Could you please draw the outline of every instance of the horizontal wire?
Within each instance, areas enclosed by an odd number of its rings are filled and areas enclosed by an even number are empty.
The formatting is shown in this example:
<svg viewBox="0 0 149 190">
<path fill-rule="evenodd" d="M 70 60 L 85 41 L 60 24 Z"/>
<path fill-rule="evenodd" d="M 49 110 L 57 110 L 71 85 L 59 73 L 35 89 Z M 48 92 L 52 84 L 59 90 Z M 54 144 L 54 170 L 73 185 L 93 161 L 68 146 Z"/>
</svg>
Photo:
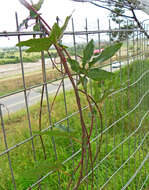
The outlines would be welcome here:
<svg viewBox="0 0 149 190">
<path fill-rule="evenodd" d="M 148 135 L 149 135 L 149 131 L 148 134 L 147 132 L 140 144 L 137 148 L 131 155 L 121 166 L 121 167 L 120 167 L 114 172 L 112 176 L 110 176 L 110 177 L 106 182 L 101 188 L 101 189 L 105 187 L 106 184 L 107 186 L 107 184 L 118 172 L 121 168 L 123 168 L 123 167 L 134 155 L 140 148 Z M 122 143 L 120 143 L 117 147 L 117 149 L 120 145 L 125 144 L 123 143 L 125 142 L 139 130 L 141 126 L 143 121 L 149 112 L 148 110 L 141 120 L 139 127 L 138 126 L 137 130 L 134 130 L 136 131 L 131 134 L 133 135 L 131 135 L 124 140 L 124 142 Z"/>
<path fill-rule="evenodd" d="M 149 109 L 142 118 L 140 123 L 137 129 L 132 133 L 125 139 L 119 144 L 118 145 L 114 147 L 115 148 L 111 150 L 99 163 L 95 166 L 93 172 L 96 168 L 97 170 L 97 166 L 98 168 L 100 164 L 107 158 L 108 158 L 108 156 L 112 153 L 123 144 L 128 140 L 130 140 L 128 139 L 132 136 L 141 128 L 143 121 L 149 112 Z M 91 170 L 82 180 L 82 183 L 92 172 Z M 148 136 L 149 135 L 149 131 L 146 135 Z M 145 141 L 145 138 L 144 139 Z"/>
<path fill-rule="evenodd" d="M 45 179 L 48 175 L 46 175 L 34 184 L 31 186 L 31 188 L 35 186 Z M 80 148 L 77 152 L 77 154 L 76 153 L 67 159 L 67 161 L 71 160 L 73 158 L 78 154 L 82 151 L 81 150 Z M 106 159 L 114 150 L 118 149 L 117 148 L 115 149 L 114 147 L 113 151 L 112 150 L 110 154 L 109 153 L 107 157 L 107 155 L 102 159 Z M 141 125 L 142 123 L 144 118 L 145 118 L 149 111 L 144 115 L 144 116 L 141 121 Z M 50 171 L 49 174 L 50 176 L 51 172 L 53 173 L 55 171 Z M 92 142 L 91 143 L 95 141 L 94 139 L 90 141 Z M 67 162 L 65 161 L 63 162 L 61 163 L 64 164 Z M 117 146 L 119 147 L 122 143 L 118 145 Z M 123 143 L 126 141 L 125 139 Z M 87 178 L 83 179 L 85 178 L 82 179 L 84 180 Z M 132 133 L 135 134 L 135 132 Z M 149 132 L 146 134 L 147 135 Z M 89 176 L 91 173 L 88 175 Z M 141 101 L 140 102 L 141 104 Z"/>
<path fill-rule="evenodd" d="M 149 159 L 149 154 L 147 154 L 145 158 L 141 163 L 139 167 L 134 174 L 129 180 L 126 184 L 121 190 L 125 190 L 130 184 L 134 179 L 142 168 L 147 160 Z"/>
<path fill-rule="evenodd" d="M 6 150 L 1 153 L 0 152 L 0 157 L 5 154 L 9 152 L 10 151 L 11 151 L 17 147 L 19 147 L 19 146 L 24 144 L 29 141 L 38 136 L 39 135 L 33 135 L 33 136 L 13 146 L 7 150 Z M 131 112 L 139 106 L 143 99 L 142 98 L 139 103 L 135 106 L 135 108 L 126 114 L 118 120 L 116 121 L 102 132 L 103 133 L 105 133 L 108 129 L 112 128 L 115 124 L 124 118 L 128 115 L 130 114 L 127 114 Z M 54 126 L 66 120 L 79 113 L 79 111 L 77 111 L 75 112 L 70 115 L 66 117 L 54 124 Z M 143 76 L 147 74 L 149 71 L 149 70 L 143 73 L 145 74 L 142 74 L 142 77 L 141 77 L 136 81 L 139 82 L 139 80 L 141 80 Z M 97 140 L 101 135 L 101 133 L 93 139 L 92 138 L 91 142 Z M 49 127 L 41 131 L 42 132 L 44 132 L 52 128 L 52 126 L 49 126 Z M 125 88 L 124 88 L 120 91 L 119 90 L 116 92 L 114 92 L 114 96 L 117 92 L 118 93 L 122 91 L 127 89 L 129 87 Z M 85 106 L 85 107 L 81 109 L 84 110 L 88 108 L 88 106 Z M 131 84 L 129 85 L 132 86 L 136 84 L 136 82 Z M 146 92 L 143 97 L 144 98 L 146 96 Z"/>
<path fill-rule="evenodd" d="M 142 190 L 146 183 L 149 177 L 149 174 L 148 174 L 141 187 L 140 190 Z"/>
<path fill-rule="evenodd" d="M 109 29 L 111 30 L 107 29 L 109 30 L 96 30 L 80 31 L 71 32 L 71 31 L 64 32 L 64 35 L 74 35 L 72 34 L 79 35 L 93 34 L 104 33 L 119 32 L 144 32 L 144 30 L 138 29 Z M 26 36 L 37 35 L 41 35 L 45 33 L 39 32 L 27 32 L 29 31 L 25 32 L 10 32 L 4 31 L 6 32 L 0 32 L 0 37 L 8 37 L 13 36 L 13 37 L 17 36 L 15 37 L 20 36 Z"/>
</svg>

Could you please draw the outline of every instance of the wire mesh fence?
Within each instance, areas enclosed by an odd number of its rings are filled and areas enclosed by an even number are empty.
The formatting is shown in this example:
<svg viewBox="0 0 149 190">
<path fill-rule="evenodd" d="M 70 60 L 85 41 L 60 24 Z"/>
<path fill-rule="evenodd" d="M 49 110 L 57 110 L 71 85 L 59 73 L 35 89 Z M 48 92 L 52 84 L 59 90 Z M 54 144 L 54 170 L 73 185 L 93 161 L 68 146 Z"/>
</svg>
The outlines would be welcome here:
<svg viewBox="0 0 149 190">
<path fill-rule="evenodd" d="M 74 185 L 79 174 L 76 171 L 77 163 L 81 155 L 81 148 L 80 123 L 73 90 L 70 82 L 66 76 L 64 77 L 54 69 L 51 62 L 45 52 L 38 55 L 41 60 L 30 65 L 24 61 L 25 54 L 23 49 L 19 48 L 17 51 L 20 64 L 17 64 L 17 72 L 13 71 L 15 66 L 13 64 L 8 75 L 7 67 L 5 72 L 1 73 L 0 82 L 6 90 L 6 84 L 9 84 L 7 91 L 0 93 L 0 119 L 1 123 L 0 136 L 1 140 L 0 147 L 0 188 L 8 190 L 15 189 L 67 189 L 71 179 Z M 148 127 L 149 121 L 148 117 L 149 111 L 148 90 L 149 78 L 148 41 L 142 31 L 136 29 L 132 30 L 125 29 L 112 29 L 109 21 L 109 30 L 102 30 L 98 19 L 96 30 L 89 30 L 89 25 L 86 19 L 85 31 L 75 31 L 74 23 L 72 19 L 72 31 L 64 33 L 64 42 L 67 41 L 68 35 L 71 40 L 71 45 L 68 49 L 73 57 L 78 60 L 78 54 L 82 52 L 82 47 L 92 39 L 96 42 L 97 49 L 101 50 L 108 45 L 113 43 L 113 35 L 118 39 L 122 33 L 125 38 L 123 45 L 119 52 L 107 62 L 97 66 L 107 71 L 115 73 L 117 79 L 100 83 L 98 92 L 94 91 L 94 83 L 90 80 L 90 95 L 94 94 L 99 98 L 109 85 L 112 89 L 108 97 L 100 104 L 103 118 L 103 129 L 101 130 L 100 118 L 96 117 L 95 122 L 91 145 L 93 152 L 99 148 L 101 137 L 102 135 L 102 142 L 99 155 L 92 169 L 88 168 L 88 159 L 86 159 L 86 165 L 83 177 L 79 189 L 91 189 L 91 177 L 94 172 L 94 185 L 93 189 L 121 189 L 140 190 L 149 188 L 149 131 Z M 42 36 L 41 32 L 19 32 L 14 32 L 0 33 L 0 37 L 8 36 L 17 38 L 18 42 L 22 41 L 23 36 L 35 37 Z M 46 131 L 60 127 L 66 126 L 69 133 L 73 131 L 74 136 L 68 137 L 46 135 Z M 88 107 L 85 100 L 81 96 L 82 110 L 86 119 L 86 123 L 90 123 L 90 115 Z M 52 59 L 56 60 L 58 70 L 64 70 L 56 54 L 54 52 Z M 60 89 L 60 91 L 53 106 L 54 94 Z M 44 102 L 41 101 L 42 92 L 43 90 Z M 39 131 L 45 132 L 43 136 L 39 135 Z M 89 156 L 89 152 L 85 153 Z M 53 48 L 51 51 L 55 52 Z"/>
</svg>

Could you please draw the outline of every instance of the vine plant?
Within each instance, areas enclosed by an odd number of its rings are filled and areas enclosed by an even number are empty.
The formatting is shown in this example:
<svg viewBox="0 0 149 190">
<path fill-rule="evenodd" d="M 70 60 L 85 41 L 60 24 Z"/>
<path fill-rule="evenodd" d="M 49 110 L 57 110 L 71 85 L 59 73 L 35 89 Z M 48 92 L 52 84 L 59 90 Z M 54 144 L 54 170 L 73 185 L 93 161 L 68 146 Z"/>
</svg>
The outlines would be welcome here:
<svg viewBox="0 0 149 190">
<path fill-rule="evenodd" d="M 60 59 L 64 69 L 64 71 L 59 70 L 59 69 L 56 65 L 52 59 L 51 60 L 56 69 L 64 76 L 67 75 L 73 87 L 80 119 L 82 137 L 81 135 L 81 157 L 76 167 L 73 172 L 73 175 L 68 183 L 67 190 L 71 189 L 76 190 L 80 187 L 81 182 L 86 173 L 85 172 L 85 160 L 88 152 L 89 154 L 88 169 L 90 168 L 92 171 L 91 189 L 93 189 L 94 179 L 94 174 L 93 170 L 95 162 L 97 159 L 100 152 L 101 140 L 100 138 L 99 148 L 98 146 L 96 153 L 93 153 L 90 143 L 94 125 L 95 115 L 97 115 L 100 121 L 101 131 L 102 132 L 103 123 L 102 122 L 101 102 L 109 93 L 104 93 L 101 99 L 95 98 L 98 96 L 93 96 L 89 93 L 88 86 L 88 80 L 91 80 L 95 82 L 94 88 L 100 84 L 106 79 L 113 77 L 113 73 L 105 71 L 97 67 L 96 68 L 96 63 L 102 63 L 110 58 L 119 50 L 123 43 L 117 43 L 105 48 L 103 52 L 97 55 L 94 55 L 94 41 L 92 40 L 87 44 L 83 51 L 83 55 L 79 61 L 72 59 L 67 50 L 67 47 L 60 43 L 71 16 L 67 16 L 63 26 L 60 27 L 56 21 L 51 28 L 38 12 L 43 4 L 44 0 L 39 0 L 37 4 L 29 3 L 25 0 L 19 0 L 30 12 L 30 16 L 26 19 L 25 19 L 21 25 L 21 27 L 24 23 L 27 28 L 29 19 L 35 19 L 35 23 L 34 30 L 42 30 L 46 35 L 46 37 L 40 38 L 35 38 L 25 41 L 18 43 L 17 46 L 25 46 L 30 47 L 25 51 L 30 52 L 40 52 L 43 54 L 44 51 L 47 51 L 50 57 L 49 49 L 52 45 L 54 46 Z M 84 95 L 87 101 L 90 112 L 91 118 L 91 123 L 89 129 L 86 125 L 84 116 L 83 115 L 82 107 L 80 98 L 80 94 Z M 53 131 L 48 132 L 51 136 L 58 135 L 64 135 L 73 140 L 77 140 L 71 134 L 61 133 L 58 134 Z M 41 140 L 45 161 L 46 159 L 45 148 L 42 140 L 42 136 L 46 133 L 39 132 L 38 134 Z M 43 85 L 41 104 L 39 122 L 39 131 L 41 131 L 41 115 L 43 96 L 44 87 Z M 75 184 L 73 182 L 73 177 L 78 170 L 80 171 Z M 73 76 L 74 72 L 78 77 L 77 85 Z M 53 105 L 59 90 L 58 88 L 56 95 L 52 103 L 52 107 Z"/>
</svg>

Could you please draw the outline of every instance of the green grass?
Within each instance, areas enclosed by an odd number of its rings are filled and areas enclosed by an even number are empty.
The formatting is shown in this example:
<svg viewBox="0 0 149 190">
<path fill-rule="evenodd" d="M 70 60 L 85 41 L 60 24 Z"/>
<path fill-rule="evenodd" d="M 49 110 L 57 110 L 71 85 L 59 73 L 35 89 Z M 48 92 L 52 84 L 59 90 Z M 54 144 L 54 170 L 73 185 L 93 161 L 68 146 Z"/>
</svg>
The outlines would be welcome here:
<svg viewBox="0 0 149 190">
<path fill-rule="evenodd" d="M 37 166 L 33 158 L 32 146 L 31 141 L 20 146 L 10 152 L 11 161 L 18 190 L 25 190 L 30 185 L 53 168 L 55 169 L 59 168 L 59 173 L 55 172 L 44 180 L 40 185 L 46 190 L 55 190 L 59 189 L 58 180 L 58 176 L 60 177 L 61 183 L 60 189 L 65 190 L 73 170 L 73 162 L 72 160 L 63 166 L 60 163 L 72 155 L 72 151 L 77 151 L 81 145 L 72 139 L 73 147 L 69 139 L 59 136 L 55 136 L 55 144 L 57 151 L 58 162 L 55 162 L 55 155 L 51 138 L 49 135 L 43 135 L 43 139 L 46 151 L 48 163 L 44 161 L 44 157 L 39 136 L 36 137 L 33 142 L 35 147 L 36 159 L 39 163 Z M 140 99 L 144 92 L 148 90 L 149 75 L 146 75 L 142 80 L 133 87 L 129 87 L 128 89 L 113 96 L 114 97 L 107 98 L 102 109 L 104 129 L 132 109 Z M 98 189 L 128 158 L 139 144 L 141 140 L 148 131 L 148 125 L 149 121 L 148 116 L 143 120 L 141 128 L 131 138 L 118 148 L 106 159 L 102 162 L 94 174 L 95 179 L 94 186 L 94 190 Z M 138 127 L 141 119 L 148 109 L 149 105 L 148 96 L 146 96 L 136 110 L 115 125 L 103 135 L 103 139 L 102 143 L 101 152 L 98 158 L 99 162 L 109 152 Z M 30 137 L 27 118 L 25 111 L 22 110 L 10 116 L 10 118 L 4 118 L 5 128 L 9 148 L 20 142 Z M 129 179 L 134 173 L 136 168 L 138 168 L 144 157 L 148 153 L 149 139 L 148 137 L 144 143 L 143 149 L 141 148 L 129 162 L 113 177 L 104 189 L 107 190 L 119 190 Z M 120 73 L 118 70 L 115 75 L 115 79 L 112 83 L 113 88 L 117 88 L 124 87 L 134 82 L 140 75 L 144 71 L 149 70 L 149 61 L 147 60 L 141 63 L 139 61 L 135 62 L 128 67 L 123 68 Z M 13 186 L 8 162 L 7 154 L 0 158 L 0 185 L 6 190 L 13 190 Z M 61 93 L 57 98 L 51 114 L 52 124 L 62 119 L 66 116 L 65 109 L 64 98 Z M 81 129 L 79 117 L 77 114 L 67 120 L 61 123 L 67 127 L 68 124 L 74 135 L 74 137 L 81 141 Z M 136 190 L 136 186 L 141 188 L 141 185 L 145 179 L 146 173 L 149 172 L 148 161 L 128 188 L 130 190 Z M 39 131 L 38 127 L 39 111 L 39 104 L 38 104 L 30 108 L 32 130 L 35 135 Z M 78 109 L 77 108 L 73 91 L 66 91 L 67 107 L 67 111 L 69 115 Z M 49 126 L 48 112 L 46 102 L 44 102 L 42 120 L 42 130 Z M 90 114 L 88 108 L 83 112 L 85 119 L 86 125 L 90 127 Z M 100 132 L 100 122 L 97 117 L 97 127 L 95 124 L 92 139 Z M 1 152 L 5 150 L 4 141 L 2 140 L 0 147 Z M 75 166 L 76 166 L 81 154 L 79 154 L 74 158 Z M 87 189 L 86 183 L 82 183 L 79 190 Z M 96 148 L 96 143 L 92 143 L 92 150 L 94 155 Z M 81 94 L 81 101 L 82 105 L 86 105 L 85 99 Z M 74 182 L 75 182 L 79 174 L 78 171 L 74 177 Z M 149 179 L 144 188 L 147 190 L 149 186 Z M 109 82 L 104 82 L 103 87 L 105 89 Z M 2 131 L 0 131 L 0 138 L 3 138 Z M 88 178 L 90 185 L 91 177 Z M 53 97 L 49 97 L 51 102 Z M 89 184 L 89 190 L 92 188 Z M 128 74 L 130 79 L 128 82 Z"/>
</svg>

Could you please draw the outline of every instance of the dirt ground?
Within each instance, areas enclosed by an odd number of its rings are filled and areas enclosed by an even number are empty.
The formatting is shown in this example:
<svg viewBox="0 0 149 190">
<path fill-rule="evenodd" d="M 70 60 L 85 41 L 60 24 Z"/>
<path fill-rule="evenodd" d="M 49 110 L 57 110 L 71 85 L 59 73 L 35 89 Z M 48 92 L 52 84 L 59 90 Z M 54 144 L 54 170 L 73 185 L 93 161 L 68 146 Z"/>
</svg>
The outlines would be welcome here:
<svg viewBox="0 0 149 190">
<path fill-rule="evenodd" d="M 21 64 L 19 63 L 17 64 L 12 64 L 0 65 L 0 80 L 3 79 L 17 75 L 21 75 L 22 71 L 21 73 Z M 41 61 L 39 61 L 35 63 L 23 63 L 24 67 L 24 72 L 27 73 L 38 71 L 41 71 Z M 52 67 L 52 63 L 51 63 L 50 59 L 46 59 L 46 68 L 50 68 Z"/>
</svg>

